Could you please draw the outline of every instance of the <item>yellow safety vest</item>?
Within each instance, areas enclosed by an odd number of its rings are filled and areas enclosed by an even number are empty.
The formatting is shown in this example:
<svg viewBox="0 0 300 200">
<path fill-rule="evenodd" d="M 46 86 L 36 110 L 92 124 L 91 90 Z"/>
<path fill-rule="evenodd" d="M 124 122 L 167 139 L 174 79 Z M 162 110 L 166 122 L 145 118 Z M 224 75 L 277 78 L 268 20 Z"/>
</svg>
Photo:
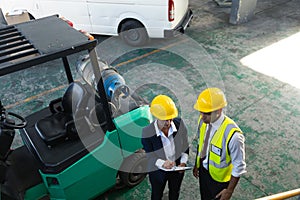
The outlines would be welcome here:
<svg viewBox="0 0 300 200">
<path fill-rule="evenodd" d="M 231 162 L 231 158 L 228 151 L 228 144 L 234 132 L 238 132 L 242 133 L 241 129 L 237 126 L 233 120 L 226 116 L 219 129 L 215 133 L 212 138 L 209 146 L 208 169 L 210 174 L 215 181 L 222 182 L 228 182 L 230 179 L 233 166 Z M 201 167 L 200 166 L 200 153 L 203 147 L 205 133 L 207 124 L 203 122 L 201 118 L 200 118 L 198 131 L 199 135 L 199 139 L 198 152 L 196 163 L 197 168 Z"/>
</svg>

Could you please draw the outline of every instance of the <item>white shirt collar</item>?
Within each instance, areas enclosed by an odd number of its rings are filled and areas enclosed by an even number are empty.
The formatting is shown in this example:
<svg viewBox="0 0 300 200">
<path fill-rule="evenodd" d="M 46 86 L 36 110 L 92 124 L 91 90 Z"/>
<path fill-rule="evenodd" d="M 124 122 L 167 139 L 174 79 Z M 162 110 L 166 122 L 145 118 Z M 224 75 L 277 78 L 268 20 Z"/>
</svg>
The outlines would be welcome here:
<svg viewBox="0 0 300 200">
<path fill-rule="evenodd" d="M 163 132 L 158 128 L 157 119 L 156 119 L 154 123 L 155 130 L 157 137 L 160 136 L 164 136 Z M 172 120 L 171 125 L 168 134 L 169 136 L 173 134 L 173 132 L 176 132 L 177 130 L 177 129 L 173 121 Z"/>
<path fill-rule="evenodd" d="M 219 128 L 224 120 L 225 116 L 223 112 L 222 112 L 220 116 L 215 122 L 211 123 L 213 129 L 216 130 Z"/>
</svg>

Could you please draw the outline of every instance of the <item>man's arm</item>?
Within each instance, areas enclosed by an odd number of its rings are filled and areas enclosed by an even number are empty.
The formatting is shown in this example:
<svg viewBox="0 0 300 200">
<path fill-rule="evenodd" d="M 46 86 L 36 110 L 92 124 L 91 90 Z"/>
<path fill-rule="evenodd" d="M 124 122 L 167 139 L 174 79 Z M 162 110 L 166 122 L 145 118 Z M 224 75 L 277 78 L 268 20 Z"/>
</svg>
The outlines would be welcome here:
<svg viewBox="0 0 300 200">
<path fill-rule="evenodd" d="M 198 178 L 199 176 L 199 169 L 197 167 L 197 161 L 198 151 L 199 145 L 197 145 L 197 149 L 196 154 L 195 162 L 193 170 L 193 173 L 194 177 Z"/>
<path fill-rule="evenodd" d="M 239 133 L 240 132 L 235 132 L 232 137 L 230 142 L 228 146 L 229 148 L 231 159 L 233 166 L 232 174 L 227 189 L 222 190 L 216 197 L 216 198 L 220 197 L 220 200 L 228 200 L 230 199 L 239 180 L 241 175 L 245 173 L 246 173 L 245 152 L 244 143 L 244 139 L 245 141 L 243 134 Z"/>
<path fill-rule="evenodd" d="M 227 189 L 223 189 L 217 196 L 216 194 L 216 198 L 220 198 L 220 200 L 229 200 L 231 197 L 238 182 L 240 178 L 241 177 L 237 177 L 231 176 L 231 178 L 228 186 Z"/>
</svg>

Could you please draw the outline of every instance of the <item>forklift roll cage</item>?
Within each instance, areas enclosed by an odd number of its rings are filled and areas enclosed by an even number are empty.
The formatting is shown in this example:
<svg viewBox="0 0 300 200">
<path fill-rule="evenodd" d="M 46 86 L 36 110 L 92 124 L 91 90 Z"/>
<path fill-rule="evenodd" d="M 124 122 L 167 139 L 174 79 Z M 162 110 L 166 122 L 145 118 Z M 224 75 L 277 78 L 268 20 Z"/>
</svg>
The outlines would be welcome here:
<svg viewBox="0 0 300 200">
<path fill-rule="evenodd" d="M 97 40 L 88 40 L 87 37 L 68 25 L 65 21 L 55 16 L 52 16 L 14 25 L 10 25 L 0 28 L 0 76 L 12 73 L 29 68 L 42 63 L 61 58 L 63 62 L 67 78 L 69 83 L 74 82 L 67 56 L 80 52 L 84 50 L 88 50 L 97 83 L 97 90 L 99 94 L 103 99 L 105 114 L 109 120 L 107 122 L 108 132 L 115 128 L 110 111 L 101 75 L 95 48 L 97 44 Z M 45 34 L 47 35 L 47 39 L 45 39 Z"/>
</svg>

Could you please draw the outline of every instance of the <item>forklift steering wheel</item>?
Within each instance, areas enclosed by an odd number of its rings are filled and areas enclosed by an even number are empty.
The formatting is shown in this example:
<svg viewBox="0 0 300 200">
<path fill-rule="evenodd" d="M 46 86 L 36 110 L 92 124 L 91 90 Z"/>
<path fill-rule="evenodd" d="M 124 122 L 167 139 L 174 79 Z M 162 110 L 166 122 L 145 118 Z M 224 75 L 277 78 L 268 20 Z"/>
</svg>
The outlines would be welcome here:
<svg viewBox="0 0 300 200">
<path fill-rule="evenodd" d="M 21 120 L 21 122 L 17 124 L 14 123 L 14 120 L 9 119 L 11 118 L 6 118 L 6 119 L 1 123 L 5 126 L 9 128 L 17 129 L 21 129 L 25 127 L 27 125 L 27 121 L 22 117 L 21 116 L 11 112 L 9 112 L 7 113 L 7 117 L 10 116 L 12 116 L 17 119 Z"/>
</svg>

